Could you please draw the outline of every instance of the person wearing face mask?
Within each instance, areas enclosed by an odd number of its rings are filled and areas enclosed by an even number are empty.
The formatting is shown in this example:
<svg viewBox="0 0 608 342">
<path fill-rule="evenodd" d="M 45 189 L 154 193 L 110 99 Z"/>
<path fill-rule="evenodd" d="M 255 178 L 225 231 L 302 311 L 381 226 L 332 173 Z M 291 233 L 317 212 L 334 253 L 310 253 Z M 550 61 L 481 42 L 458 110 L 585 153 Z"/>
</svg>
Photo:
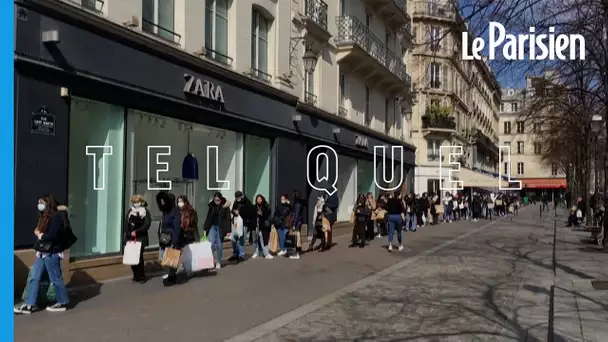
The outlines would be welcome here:
<svg viewBox="0 0 608 342">
<path fill-rule="evenodd" d="M 165 249 L 169 247 L 176 248 L 178 247 L 179 239 L 181 233 L 180 214 L 179 210 L 176 206 L 175 195 L 166 191 L 162 191 L 157 194 L 156 199 L 158 207 L 162 214 L 161 220 L 159 226 L 158 232 L 160 251 L 159 256 L 162 261 Z M 177 279 L 177 269 L 173 268 L 166 268 L 167 273 L 162 277 L 163 281 L 166 281 L 166 285 L 171 285 L 176 283 Z"/>
<path fill-rule="evenodd" d="M 151 225 L 151 217 L 150 213 L 146 207 L 145 201 L 143 195 L 133 195 L 131 198 L 131 207 L 127 215 L 125 233 L 125 241 L 137 241 L 141 242 L 140 256 L 139 263 L 131 266 L 133 275 L 132 280 L 133 282 L 144 283 L 147 281 L 145 273 L 144 262 L 143 256 L 145 247 L 149 245 L 149 240 L 148 231 Z"/>
<path fill-rule="evenodd" d="M 292 207 L 287 194 L 283 194 L 280 198 L 280 204 L 276 208 L 274 214 L 275 228 L 277 228 L 277 232 L 279 237 L 279 253 L 276 255 L 282 256 L 286 255 L 287 251 L 285 246 L 291 220 L 291 213 Z"/>
<path fill-rule="evenodd" d="M 249 235 L 250 244 L 252 242 L 253 234 L 250 234 L 250 230 L 255 226 L 255 213 L 253 209 L 253 205 L 247 196 L 241 191 L 235 191 L 235 200 L 231 210 L 233 211 L 237 210 L 243 221 L 243 232 L 242 236 L 238 238 L 237 250 L 233 250 L 233 255 L 228 261 L 243 261 L 246 255 L 246 245 L 247 235 Z M 231 235 L 231 241 L 234 236 L 235 235 Z"/>
<path fill-rule="evenodd" d="M 39 212 L 38 222 L 34 232 L 38 240 L 34 247 L 36 251 L 36 258 L 31 270 L 31 276 L 27 285 L 27 294 L 25 303 L 14 308 L 14 312 L 20 314 L 30 314 L 36 311 L 36 304 L 40 287 L 40 282 L 44 273 L 48 273 L 50 281 L 55 288 L 56 294 L 56 303 L 46 308 L 47 311 L 54 312 L 59 312 L 66 311 L 69 300 L 67 289 L 64 282 L 62 274 L 61 262 L 65 248 L 65 243 L 63 240 L 66 223 L 59 212 L 57 203 L 51 195 L 45 195 L 38 199 L 37 208 Z"/>
<path fill-rule="evenodd" d="M 268 245 L 271 229 L 271 225 L 269 221 L 271 212 L 271 209 L 264 196 L 258 193 L 255 200 L 256 202 L 255 208 L 256 218 L 254 235 L 253 239 L 254 243 L 254 253 L 252 257 L 254 259 L 258 258 L 262 254 L 267 259 L 271 259 L 275 258 L 269 253 Z"/>
<path fill-rule="evenodd" d="M 226 232 L 230 233 L 231 229 L 231 225 L 230 202 L 225 199 L 220 192 L 216 192 L 213 197 L 212 201 L 208 202 L 208 210 L 204 225 L 204 229 L 207 235 L 208 240 L 217 252 L 216 270 L 222 269 L 221 268 L 223 245 L 223 237 Z"/>
<path fill-rule="evenodd" d="M 186 246 L 192 243 L 198 242 L 200 239 L 200 235 L 198 229 L 198 217 L 197 213 L 194 209 L 185 195 L 182 195 L 177 197 L 177 205 L 180 212 L 180 235 L 178 243 L 178 247 L 182 249 Z M 192 276 L 189 273 L 188 276 Z"/>
</svg>

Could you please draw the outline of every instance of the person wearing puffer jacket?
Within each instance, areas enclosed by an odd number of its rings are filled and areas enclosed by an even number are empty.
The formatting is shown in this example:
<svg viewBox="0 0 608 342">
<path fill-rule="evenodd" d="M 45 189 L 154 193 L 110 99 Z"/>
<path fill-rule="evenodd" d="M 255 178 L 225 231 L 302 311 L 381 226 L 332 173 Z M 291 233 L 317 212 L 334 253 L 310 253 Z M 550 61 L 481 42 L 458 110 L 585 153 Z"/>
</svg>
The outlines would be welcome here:
<svg viewBox="0 0 608 342">
<path fill-rule="evenodd" d="M 204 230 L 206 233 L 208 240 L 211 244 L 213 249 L 217 250 L 216 270 L 221 269 L 223 245 L 223 238 L 226 233 L 230 233 L 231 229 L 231 218 L 230 207 L 231 203 L 224 198 L 220 192 L 216 192 L 213 197 L 212 201 L 208 202 L 208 210 L 204 225 Z"/>
</svg>

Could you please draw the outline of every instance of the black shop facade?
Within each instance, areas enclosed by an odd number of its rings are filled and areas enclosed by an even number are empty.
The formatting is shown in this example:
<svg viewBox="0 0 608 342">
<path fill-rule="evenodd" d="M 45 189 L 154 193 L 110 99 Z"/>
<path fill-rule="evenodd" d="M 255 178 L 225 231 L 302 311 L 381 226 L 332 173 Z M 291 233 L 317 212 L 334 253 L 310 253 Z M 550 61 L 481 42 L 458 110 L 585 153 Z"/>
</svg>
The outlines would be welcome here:
<svg viewBox="0 0 608 342">
<path fill-rule="evenodd" d="M 235 190 L 241 190 L 251 199 L 261 193 L 274 206 L 280 195 L 298 190 L 312 201 L 320 194 L 307 183 L 307 174 L 316 168 L 307 166 L 307 156 L 316 146 L 326 145 L 336 152 L 338 168 L 335 186 L 340 199 L 339 220 L 347 220 L 357 193 L 378 191 L 374 185 L 374 173 L 383 170 L 373 157 L 374 146 L 384 146 L 389 151 L 401 141 L 389 139 L 337 116 L 300 103 L 297 98 L 267 85 L 227 70 L 129 30 L 82 13 L 58 13 L 56 8 L 28 8 L 28 20 L 16 22 L 15 83 L 16 188 L 15 199 L 15 253 L 27 253 L 35 240 L 30 228 L 36 226 L 36 198 L 49 192 L 68 207 L 72 226 L 79 240 L 70 251 L 70 269 L 106 269 L 120 266 L 119 256 L 124 243 L 122 231 L 125 214 L 132 194 L 143 194 L 155 219 L 160 216 L 155 203 L 156 193 L 170 184 L 172 193 L 188 196 L 201 217 L 206 214 L 206 205 L 216 190 L 232 201 Z M 410 145 L 404 147 L 403 156 L 396 154 L 390 164 L 398 181 L 403 164 L 405 182 L 413 182 L 414 150 Z M 61 42 L 42 42 L 43 32 L 55 31 Z M 198 172 L 185 171 L 186 159 L 198 165 Z M 103 274 L 94 274 L 92 278 L 104 278 Z M 313 154 L 321 153 L 324 149 L 316 149 Z M 152 234 L 152 251 L 156 237 Z"/>
</svg>

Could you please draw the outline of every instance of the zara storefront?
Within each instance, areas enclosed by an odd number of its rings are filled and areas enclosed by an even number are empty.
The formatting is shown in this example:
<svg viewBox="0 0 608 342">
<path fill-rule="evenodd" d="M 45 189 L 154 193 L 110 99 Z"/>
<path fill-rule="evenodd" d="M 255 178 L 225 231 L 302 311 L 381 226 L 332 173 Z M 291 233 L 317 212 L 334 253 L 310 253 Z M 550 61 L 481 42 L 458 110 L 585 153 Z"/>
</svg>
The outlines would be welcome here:
<svg viewBox="0 0 608 342">
<path fill-rule="evenodd" d="M 161 173 L 162 180 L 172 180 L 172 193 L 188 196 L 201 217 L 205 216 L 208 201 L 215 190 L 207 190 L 208 186 L 226 189 L 223 194 L 231 201 L 236 190 L 243 190 L 251 199 L 261 193 L 274 205 L 280 194 L 299 190 L 312 200 L 317 194 L 307 185 L 306 155 L 315 145 L 329 145 L 337 150 L 340 167 L 338 189 L 342 200 L 338 218 L 348 220 L 347 213 L 356 193 L 373 191 L 373 172 L 379 168 L 373 164 L 373 146 L 392 146 L 400 142 L 383 139 L 370 130 L 363 130 L 343 119 L 299 103 L 297 98 L 244 76 L 234 73 L 77 9 L 48 7 L 43 3 L 23 5 L 29 13 L 27 21 L 16 21 L 15 63 L 16 170 L 15 213 L 15 265 L 17 286 L 21 278 L 25 279 L 34 254 L 31 249 L 35 238 L 28 227 L 34 227 L 37 217 L 35 205 L 37 197 L 49 192 L 67 206 L 74 231 L 79 238 L 66 259 L 66 278 L 77 283 L 117 277 L 129 272 L 121 263 L 124 217 L 132 194 L 144 194 L 154 217 L 159 217 L 154 198 L 157 190 L 148 190 L 147 173 L 167 168 L 148 156 L 148 146 L 170 147 L 170 155 L 161 155 L 159 161 L 168 163 L 169 171 Z M 413 177 L 414 150 L 406 145 L 403 159 L 394 160 L 396 166 L 404 163 L 409 183 Z M 61 43 L 42 42 L 42 31 L 57 30 Z M 198 173 L 182 172 L 184 159 L 198 160 Z M 156 244 L 155 223 L 151 231 L 152 245 Z M 156 255 L 152 249 L 145 257 L 152 260 Z M 151 183 L 152 187 L 163 187 L 167 184 Z"/>
</svg>

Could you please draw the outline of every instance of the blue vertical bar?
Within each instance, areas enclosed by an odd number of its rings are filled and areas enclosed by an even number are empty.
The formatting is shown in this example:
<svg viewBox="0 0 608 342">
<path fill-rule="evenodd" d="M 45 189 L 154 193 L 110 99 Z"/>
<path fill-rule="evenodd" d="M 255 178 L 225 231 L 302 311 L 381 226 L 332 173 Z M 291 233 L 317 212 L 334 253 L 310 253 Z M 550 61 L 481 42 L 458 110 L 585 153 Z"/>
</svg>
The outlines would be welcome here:
<svg viewBox="0 0 608 342">
<path fill-rule="evenodd" d="M 0 179 L 6 179 L 7 183 L 4 192 L 14 196 L 14 146 L 15 118 L 14 111 L 14 41 L 15 37 L 14 33 L 14 1 L 0 1 L 0 25 L 5 25 L 4 29 L 0 29 L 0 55 L 0 102 L 3 108 L 2 112 L 4 120 L 0 125 L 0 156 L 5 160 L 4 167 L 0 167 Z M 0 321 L 4 323 L 1 335 L 1 341 L 14 341 L 14 315 L 11 309 L 14 303 L 14 282 L 10 281 L 0 282 L 0 293 L 2 297 L 0 305 Z M 1 241 L 7 244 L 6 248 L 0 248 L 0 260 L 5 260 L 6 274 L 14 274 L 13 252 L 14 230 L 14 202 L 10 200 L 4 204 L 6 208 L 3 222 L 5 238 Z M 9 164 L 13 167 L 5 167 Z"/>
</svg>

